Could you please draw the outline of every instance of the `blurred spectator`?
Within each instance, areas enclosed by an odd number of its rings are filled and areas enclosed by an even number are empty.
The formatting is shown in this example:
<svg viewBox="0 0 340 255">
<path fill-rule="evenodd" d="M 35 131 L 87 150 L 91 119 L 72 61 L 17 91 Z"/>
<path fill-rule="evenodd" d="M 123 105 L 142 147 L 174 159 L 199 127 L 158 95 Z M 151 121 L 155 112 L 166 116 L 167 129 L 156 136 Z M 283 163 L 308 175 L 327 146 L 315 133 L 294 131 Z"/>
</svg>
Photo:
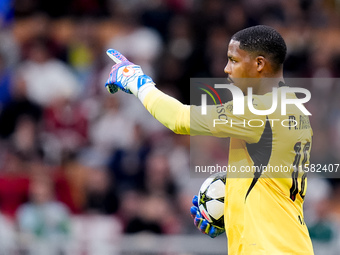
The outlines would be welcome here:
<svg viewBox="0 0 340 255">
<path fill-rule="evenodd" d="M 21 58 L 20 45 L 14 32 L 14 29 L 12 29 L 12 24 L 6 24 L 6 26 L 1 27 L 1 12 L 0 15 L 0 42 L 1 40 L 0 49 L 0 56 L 1 54 L 3 68 L 7 69 L 8 70 L 13 70 L 18 64 Z M 8 0 L 4 0 L 0 2 L 0 5 L 7 1 Z M 0 12 L 4 10 L 0 7 Z"/>
<path fill-rule="evenodd" d="M 174 142 L 170 151 L 167 158 L 168 158 L 170 171 L 174 179 L 176 185 L 180 191 L 187 189 L 187 181 L 190 177 L 190 172 L 189 165 L 190 155 L 189 151 L 190 147 L 190 136 L 179 136 L 175 134 L 172 134 L 171 137 Z"/>
<path fill-rule="evenodd" d="M 176 184 L 172 175 L 169 164 L 169 160 L 165 153 L 160 152 L 155 150 L 155 151 L 150 153 L 146 161 L 146 171 L 144 179 L 144 187 L 147 194 L 167 197 L 171 198 L 175 198 L 177 194 L 177 189 Z"/>
<path fill-rule="evenodd" d="M 79 92 L 79 86 L 76 78 L 69 66 L 58 60 L 53 57 L 50 47 L 51 42 L 45 38 L 36 38 L 28 44 L 28 48 L 23 50 L 27 56 L 27 60 L 22 63 L 19 67 L 20 73 L 27 84 L 27 93 L 29 98 L 36 103 L 46 107 L 54 100 L 60 97 L 65 97 L 69 99 L 75 99 Z"/>
<path fill-rule="evenodd" d="M 10 93 L 11 79 L 10 72 L 8 68 L 6 67 L 4 58 L 2 53 L 0 51 L 0 112 L 9 101 L 10 101 L 11 97 Z"/>
<path fill-rule="evenodd" d="M 83 214 L 72 218 L 72 246 L 69 254 L 71 255 L 76 254 L 99 255 L 120 255 L 120 246 L 122 230 L 122 227 L 119 221 L 115 217 L 111 216 L 106 216 L 98 214 Z"/>
<path fill-rule="evenodd" d="M 180 225 L 175 216 L 176 206 L 175 207 L 176 196 L 178 191 L 170 171 L 168 160 L 164 153 L 151 152 L 146 161 L 144 183 L 144 192 L 140 195 L 138 195 L 138 202 L 131 201 L 130 203 L 137 203 L 137 210 L 136 214 L 130 216 L 129 221 L 125 215 L 124 220 L 127 221 L 125 231 L 126 233 L 149 232 L 157 234 L 163 234 L 178 233 L 180 230 Z M 122 203 L 128 203 L 124 200 L 123 198 Z M 174 201 L 171 204 L 170 201 Z"/>
<path fill-rule="evenodd" d="M 127 226 L 132 219 L 136 218 L 142 205 L 142 195 L 140 191 L 131 189 L 132 190 L 126 190 L 120 194 L 121 199 L 119 208 L 116 215 L 122 224 L 123 229 L 125 230 Z"/>
<path fill-rule="evenodd" d="M 55 199 L 63 203 L 67 206 L 71 213 L 75 213 L 74 214 L 82 212 L 82 207 L 77 204 L 76 199 L 73 195 L 74 195 L 72 188 L 72 182 L 70 179 L 70 175 L 72 174 L 65 172 L 67 171 L 67 167 L 63 166 L 54 170 L 52 174 L 51 173 L 55 188 Z M 78 196 L 82 196 L 84 194 L 78 194 Z"/>
<path fill-rule="evenodd" d="M 12 84 L 10 89 L 11 95 L 11 100 L 4 108 L 0 113 L 0 123 L 4 123 L 0 127 L 0 136 L 5 139 L 10 137 L 17 127 L 18 122 L 23 116 L 27 116 L 29 118 L 33 120 L 37 123 L 41 120 L 42 112 L 42 108 L 38 105 L 27 98 L 27 91 L 26 82 L 17 74 Z"/>
<path fill-rule="evenodd" d="M 44 108 L 43 123 L 43 138 L 45 141 L 44 148 L 46 152 L 46 156 L 52 163 L 61 163 L 64 152 L 74 152 L 79 148 L 86 145 L 88 140 L 88 121 L 86 113 L 78 102 L 70 100 L 70 98 L 61 96 L 56 98 Z"/>
<path fill-rule="evenodd" d="M 41 156 L 42 152 L 39 141 L 38 134 L 38 129 L 37 124 L 33 119 L 28 116 L 21 116 L 17 121 L 16 127 L 13 134 L 10 138 L 10 142 L 15 149 L 17 153 L 21 155 L 26 161 L 32 160 Z"/>
<path fill-rule="evenodd" d="M 0 3 L 0 27 L 7 24 L 11 22 L 13 18 L 13 14 L 12 4 L 11 0 L 2 0 Z"/>
<path fill-rule="evenodd" d="M 108 96 L 104 96 L 102 103 L 102 107 L 99 116 L 93 121 L 89 131 L 92 144 L 94 146 L 100 150 L 104 153 L 110 153 L 114 149 L 121 149 L 125 150 L 131 148 L 133 144 L 134 140 L 134 124 L 131 119 L 124 115 L 120 110 L 120 102 L 119 98 L 113 98 Z M 126 136 L 120 135 L 123 130 L 131 135 Z"/>
<path fill-rule="evenodd" d="M 179 232 L 180 228 L 179 222 L 176 218 L 173 205 L 163 196 L 156 194 L 149 194 L 151 195 L 139 196 L 140 200 L 138 203 L 138 209 L 136 215 L 128 221 L 125 229 L 125 233 L 141 233 L 164 234 L 174 234 Z"/>
<path fill-rule="evenodd" d="M 315 255 L 321 255 L 325 254 L 329 255 L 338 254 L 340 233 L 338 223 L 332 212 L 331 195 L 333 191 L 329 181 L 326 180 L 315 174 L 309 175 L 305 206 L 305 217 L 314 248 Z"/>
<path fill-rule="evenodd" d="M 86 213 L 93 214 L 102 214 L 100 215 L 114 214 L 118 209 L 119 203 L 119 199 L 115 184 L 113 178 L 110 178 L 109 174 L 106 169 L 97 167 L 98 168 L 93 168 L 88 171 L 86 186 L 86 202 L 84 210 Z"/>
<path fill-rule="evenodd" d="M 15 213 L 19 206 L 28 201 L 29 177 L 29 171 L 26 167 L 25 161 L 22 158 L 12 147 L 8 147 L 6 151 L 4 152 L 3 159 L 0 171 L 0 209 L 3 215 L 7 216 L 12 219 L 15 217 Z"/>
<path fill-rule="evenodd" d="M 84 165 L 77 157 L 77 153 L 64 153 L 66 154 L 62 157 L 63 159 L 62 164 L 56 168 L 53 174 L 53 179 L 55 183 L 56 193 L 56 198 L 60 201 L 66 204 L 73 213 L 77 214 L 84 213 L 84 209 L 86 205 L 86 187 L 88 178 L 88 172 L 90 172 L 90 168 Z M 90 157 L 89 160 L 92 161 L 94 157 Z"/>
<path fill-rule="evenodd" d="M 64 254 L 68 248 L 67 245 L 68 236 L 70 232 L 70 216 L 68 210 L 63 203 L 57 202 L 54 198 L 53 183 L 46 176 L 37 175 L 31 180 L 30 187 L 30 202 L 24 204 L 19 207 L 17 214 L 17 220 L 22 239 L 21 239 L 23 247 L 28 244 L 28 253 L 37 255 L 40 254 Z"/>
<path fill-rule="evenodd" d="M 14 223 L 8 218 L 0 213 L 0 226 L 1 224 L 0 233 L 0 255 L 14 254 L 13 253 L 14 250 L 15 252 L 16 242 L 16 235 Z"/>
<path fill-rule="evenodd" d="M 109 160 L 108 165 L 110 172 L 111 177 L 115 180 L 116 185 L 121 197 L 126 191 L 135 190 L 142 190 L 143 186 L 143 182 L 145 171 L 145 161 L 150 149 L 149 143 L 144 140 L 144 134 L 140 131 L 140 127 L 136 126 L 135 132 L 137 133 L 134 147 L 128 150 L 124 150 L 120 149 L 113 151 Z"/>
</svg>

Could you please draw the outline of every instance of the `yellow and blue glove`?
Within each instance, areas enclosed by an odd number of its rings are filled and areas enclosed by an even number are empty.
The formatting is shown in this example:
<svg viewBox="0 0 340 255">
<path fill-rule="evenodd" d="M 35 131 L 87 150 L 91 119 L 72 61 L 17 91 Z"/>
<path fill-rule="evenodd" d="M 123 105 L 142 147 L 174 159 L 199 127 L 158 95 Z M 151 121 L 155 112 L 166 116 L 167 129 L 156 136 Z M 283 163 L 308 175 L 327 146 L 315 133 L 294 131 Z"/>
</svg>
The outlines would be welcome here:
<svg viewBox="0 0 340 255">
<path fill-rule="evenodd" d="M 194 206 L 191 207 L 190 212 L 193 219 L 194 219 L 194 223 L 197 228 L 203 233 L 210 236 L 212 238 L 214 238 L 225 232 L 225 229 L 214 225 L 210 223 L 205 219 L 204 218 L 200 212 L 198 206 L 198 196 L 194 196 L 192 202 Z"/>
<path fill-rule="evenodd" d="M 116 63 L 112 67 L 109 77 L 105 85 L 109 92 L 113 94 L 120 90 L 121 90 L 127 93 L 134 94 L 137 98 L 140 89 L 149 86 L 154 86 L 155 84 L 152 79 L 148 76 L 144 74 L 140 66 L 136 65 L 128 60 L 124 55 L 113 49 L 106 50 L 107 55 Z"/>
</svg>

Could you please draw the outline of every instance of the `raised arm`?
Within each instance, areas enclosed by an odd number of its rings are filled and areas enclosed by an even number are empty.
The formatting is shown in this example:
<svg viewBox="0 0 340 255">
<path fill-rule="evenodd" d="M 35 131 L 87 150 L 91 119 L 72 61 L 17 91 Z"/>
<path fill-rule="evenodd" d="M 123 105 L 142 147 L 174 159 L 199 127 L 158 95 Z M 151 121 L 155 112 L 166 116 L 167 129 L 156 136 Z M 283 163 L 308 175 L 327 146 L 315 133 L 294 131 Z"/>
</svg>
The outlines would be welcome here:
<svg viewBox="0 0 340 255">
<path fill-rule="evenodd" d="M 264 128 L 251 128 L 248 126 L 243 126 L 239 123 L 245 123 L 250 119 L 255 118 L 254 115 L 248 112 L 243 116 L 235 116 L 229 109 L 228 104 L 232 104 L 232 102 L 227 103 L 223 107 L 224 114 L 229 123 L 215 123 L 219 118 L 221 109 L 215 106 L 208 106 L 207 109 L 208 114 L 202 116 L 200 106 L 185 105 L 174 98 L 167 95 L 156 88 L 155 84 L 151 78 L 143 73 L 141 67 L 131 62 L 124 56 L 116 50 L 111 49 L 107 51 L 108 56 L 116 63 L 113 66 L 108 79 L 105 85 L 110 93 L 115 93 L 119 90 L 135 95 L 142 103 L 149 112 L 159 121 L 168 128 L 178 134 L 195 135 L 204 135 L 220 137 L 233 137 L 245 140 L 250 143 L 258 142 Z M 239 124 L 229 125 L 233 122 Z M 264 115 L 262 120 L 265 121 Z"/>
<path fill-rule="evenodd" d="M 136 65 L 129 61 L 122 54 L 115 50 L 109 49 L 106 54 L 116 63 L 112 68 L 109 78 L 105 85 L 110 93 L 116 93 L 119 89 L 125 92 L 134 94 L 143 104 L 148 111 L 159 121 L 168 128 L 179 134 L 190 134 L 190 107 L 167 95 L 156 88 L 155 84 L 151 78 L 144 74 L 140 66 Z"/>
</svg>

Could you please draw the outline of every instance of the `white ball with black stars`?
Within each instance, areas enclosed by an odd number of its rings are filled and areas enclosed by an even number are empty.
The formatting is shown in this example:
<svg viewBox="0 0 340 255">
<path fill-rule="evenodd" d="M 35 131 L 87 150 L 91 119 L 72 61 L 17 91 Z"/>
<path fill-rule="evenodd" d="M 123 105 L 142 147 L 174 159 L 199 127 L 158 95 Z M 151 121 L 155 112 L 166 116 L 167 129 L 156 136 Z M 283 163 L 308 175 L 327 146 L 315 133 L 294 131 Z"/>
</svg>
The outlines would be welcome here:
<svg viewBox="0 0 340 255">
<path fill-rule="evenodd" d="M 212 175 L 205 180 L 201 186 L 199 191 L 198 198 L 198 203 L 199 209 L 204 218 L 210 223 L 216 226 L 224 227 L 224 199 L 225 193 L 226 173 L 218 173 Z"/>
</svg>

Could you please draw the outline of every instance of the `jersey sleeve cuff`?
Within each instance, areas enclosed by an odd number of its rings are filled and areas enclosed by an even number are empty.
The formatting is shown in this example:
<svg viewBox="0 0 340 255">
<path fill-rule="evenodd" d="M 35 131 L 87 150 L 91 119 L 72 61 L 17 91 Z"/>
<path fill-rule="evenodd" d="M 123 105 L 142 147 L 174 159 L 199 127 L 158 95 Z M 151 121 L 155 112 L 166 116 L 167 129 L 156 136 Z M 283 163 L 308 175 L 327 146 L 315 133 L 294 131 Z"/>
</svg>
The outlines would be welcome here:
<svg viewBox="0 0 340 255">
<path fill-rule="evenodd" d="M 154 84 L 155 83 L 148 83 L 150 84 L 146 84 L 139 89 L 138 94 L 137 96 L 140 101 L 141 101 L 143 105 L 144 103 L 145 97 L 152 91 L 157 89 Z"/>
</svg>

